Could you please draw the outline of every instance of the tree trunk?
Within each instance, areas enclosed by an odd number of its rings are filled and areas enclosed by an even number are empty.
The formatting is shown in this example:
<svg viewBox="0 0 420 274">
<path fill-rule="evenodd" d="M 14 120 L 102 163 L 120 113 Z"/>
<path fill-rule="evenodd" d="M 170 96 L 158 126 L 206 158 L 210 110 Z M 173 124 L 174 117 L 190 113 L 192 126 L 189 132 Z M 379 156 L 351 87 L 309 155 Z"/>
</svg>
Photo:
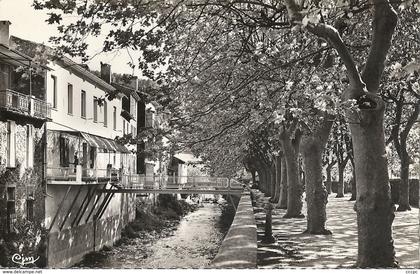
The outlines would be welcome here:
<svg viewBox="0 0 420 274">
<path fill-rule="evenodd" d="M 272 197 L 272 179 L 271 172 L 269 167 L 265 167 L 264 171 L 266 175 L 266 191 L 265 196 L 268 197 Z"/>
<path fill-rule="evenodd" d="M 327 142 L 330 131 L 333 123 L 328 119 L 324 119 L 313 132 L 311 135 L 303 137 L 302 142 L 303 159 L 305 178 L 305 186 L 307 206 L 307 228 L 306 233 L 315 234 L 321 234 L 328 235 L 332 233 L 325 228 L 326 218 L 326 207 L 328 196 L 328 192 L 323 184 L 322 167 L 322 154 Z"/>
<path fill-rule="evenodd" d="M 263 172 L 261 167 L 259 167 L 257 172 L 259 177 L 259 190 L 264 193 L 266 193 L 266 184 L 265 173 Z"/>
<path fill-rule="evenodd" d="M 352 171 L 351 188 L 351 196 L 350 201 L 355 201 L 356 199 L 356 175 L 354 161 L 352 161 Z"/>
<path fill-rule="evenodd" d="M 285 134 L 284 138 L 281 139 L 287 170 L 287 211 L 283 218 L 303 218 L 304 216 L 301 212 L 303 204 L 302 201 L 302 187 L 299 180 L 299 175 L 298 146 L 300 144 L 293 144 L 289 134 Z"/>
<path fill-rule="evenodd" d="M 399 197 L 398 207 L 397 211 L 404 211 L 411 210 L 411 208 L 409 202 L 409 157 L 404 147 L 402 150 L 401 157 L 400 166 L 401 164 L 400 176 Z"/>
<path fill-rule="evenodd" d="M 390 188 L 388 174 L 385 146 L 383 122 L 384 112 L 384 103 L 377 95 L 368 94 L 373 97 L 376 104 L 374 109 L 362 110 L 357 114 L 353 112 L 348 114 L 352 136 L 357 179 L 356 190 L 356 194 L 357 198 L 355 208 L 357 213 L 358 231 L 358 252 L 357 267 L 396 267 L 396 263 L 392 235 L 392 223 L 394 219 L 394 214 L 395 208 L 391 200 Z"/>
<path fill-rule="evenodd" d="M 332 187 L 331 172 L 332 166 L 327 166 L 326 171 L 327 178 L 326 179 L 326 187 L 328 194 L 331 194 L 332 192 Z"/>
<path fill-rule="evenodd" d="M 271 191 L 270 196 L 271 197 L 270 202 L 273 202 L 274 198 L 275 200 L 276 188 L 276 172 L 274 164 L 274 162 L 269 169 L 270 175 L 270 187 Z"/>
<path fill-rule="evenodd" d="M 336 198 L 339 198 L 344 197 L 344 168 L 346 167 L 340 166 L 338 168 L 339 178 L 338 182 L 337 193 Z"/>
<path fill-rule="evenodd" d="M 275 180 L 274 197 L 271 203 L 278 203 L 280 198 L 280 193 L 281 175 L 281 156 L 276 156 L 275 159 Z"/>
<path fill-rule="evenodd" d="M 391 45 L 392 37 L 399 18 L 388 0 L 373 0 L 369 2 L 373 16 L 372 25 L 372 42 L 368 56 L 362 75 L 360 75 L 353 58 L 340 36 L 340 32 L 330 26 L 323 24 L 308 25 L 306 29 L 319 37 L 327 40 L 335 49 L 345 65 L 350 87 L 343 95 L 344 100 L 355 99 L 359 106 L 359 111 L 349 110 L 346 114 L 352 135 L 357 180 L 356 189 L 357 198 L 355 208 L 357 213 L 358 231 L 358 253 L 357 266 L 364 268 L 369 267 L 376 268 L 397 266 L 392 236 L 392 225 L 395 209 L 391 199 L 386 156 L 383 124 L 384 112 L 384 102 L 377 94 L 388 51 Z M 290 21 L 302 20 L 303 16 L 296 1 L 290 0 L 284 2 L 288 11 Z"/>
<path fill-rule="evenodd" d="M 282 158 L 281 156 L 281 175 L 280 192 L 280 196 L 278 204 L 277 204 L 276 208 L 285 209 L 287 208 L 287 195 L 288 197 L 287 190 L 287 184 L 288 186 L 287 179 L 287 169 L 284 155 Z"/>
<path fill-rule="evenodd" d="M 254 170 L 251 171 L 252 181 L 252 185 L 255 186 L 256 184 L 256 171 Z"/>
</svg>

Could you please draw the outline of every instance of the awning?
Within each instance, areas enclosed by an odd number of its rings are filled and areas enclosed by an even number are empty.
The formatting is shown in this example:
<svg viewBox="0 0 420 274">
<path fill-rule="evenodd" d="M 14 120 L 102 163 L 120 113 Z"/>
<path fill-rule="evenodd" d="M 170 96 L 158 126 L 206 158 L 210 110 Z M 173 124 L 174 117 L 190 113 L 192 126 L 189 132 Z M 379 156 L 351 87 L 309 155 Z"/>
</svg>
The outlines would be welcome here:
<svg viewBox="0 0 420 274">
<path fill-rule="evenodd" d="M 193 164 L 194 163 L 201 163 L 202 161 L 201 159 L 194 157 L 195 156 L 189 153 L 179 153 L 172 156 L 175 158 L 182 161 L 182 162 L 187 163 Z"/>
<path fill-rule="evenodd" d="M 119 152 L 124 153 L 129 153 L 130 151 L 124 146 L 118 144 L 113 140 L 105 138 L 90 134 L 82 132 L 81 133 L 83 137 L 87 142 L 90 146 L 108 150 L 109 151 Z"/>
</svg>

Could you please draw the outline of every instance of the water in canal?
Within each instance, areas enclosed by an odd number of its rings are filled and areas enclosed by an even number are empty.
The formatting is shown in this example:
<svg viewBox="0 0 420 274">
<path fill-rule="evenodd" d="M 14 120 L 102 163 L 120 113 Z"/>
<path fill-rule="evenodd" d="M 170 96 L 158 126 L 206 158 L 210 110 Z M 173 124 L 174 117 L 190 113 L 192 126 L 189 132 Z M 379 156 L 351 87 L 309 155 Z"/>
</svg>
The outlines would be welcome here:
<svg viewBox="0 0 420 274">
<path fill-rule="evenodd" d="M 234 213 L 229 205 L 225 202 L 223 204 L 209 203 L 202 203 L 203 206 L 183 217 L 177 225 L 163 232 L 167 236 L 158 239 L 158 234 L 146 234 L 141 238 L 128 241 L 107 251 L 102 251 L 89 255 L 80 263 L 75 267 L 98 268 L 203 268 L 207 266 L 215 256 L 226 233 L 230 226 Z"/>
</svg>

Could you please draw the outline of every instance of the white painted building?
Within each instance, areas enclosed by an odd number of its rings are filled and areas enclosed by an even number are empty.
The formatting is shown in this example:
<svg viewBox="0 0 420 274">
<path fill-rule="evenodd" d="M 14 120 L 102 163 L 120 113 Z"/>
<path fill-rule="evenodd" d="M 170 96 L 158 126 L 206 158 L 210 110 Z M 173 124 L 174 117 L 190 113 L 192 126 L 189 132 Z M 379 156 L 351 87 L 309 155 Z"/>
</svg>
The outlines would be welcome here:
<svg viewBox="0 0 420 274">
<path fill-rule="evenodd" d="M 123 227 L 131 220 L 135 219 L 135 195 L 118 193 L 114 194 L 105 194 L 101 190 L 118 188 L 127 181 L 123 175 L 136 174 L 136 147 L 127 147 L 118 143 L 115 138 L 127 133 L 123 126 L 127 119 L 122 116 L 124 112 L 122 101 L 127 96 L 113 86 L 111 80 L 111 70 L 109 65 L 103 64 L 100 77 L 66 57 L 53 61 L 48 57 L 48 70 L 46 74 L 46 101 L 52 106 L 51 119 L 46 124 L 46 137 L 43 145 L 45 166 L 43 174 L 46 183 L 44 200 L 45 216 L 43 224 L 48 231 L 48 266 L 53 267 L 68 266 L 78 261 L 87 253 L 97 249 L 104 245 L 109 245 L 119 238 Z M 14 46 L 29 49 L 40 46 L 34 43 L 14 37 Z M 129 131 L 137 131 L 130 126 Z M 129 121 L 130 125 L 136 123 Z"/>
</svg>

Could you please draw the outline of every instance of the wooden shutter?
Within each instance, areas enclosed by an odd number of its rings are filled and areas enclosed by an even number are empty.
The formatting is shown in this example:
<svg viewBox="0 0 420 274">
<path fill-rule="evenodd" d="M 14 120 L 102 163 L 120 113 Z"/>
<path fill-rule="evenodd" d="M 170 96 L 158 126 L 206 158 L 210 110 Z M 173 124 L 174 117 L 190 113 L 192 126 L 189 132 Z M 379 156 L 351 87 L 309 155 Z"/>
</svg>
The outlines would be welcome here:
<svg viewBox="0 0 420 274">
<path fill-rule="evenodd" d="M 16 161 L 16 125 L 15 121 L 8 121 L 7 126 L 7 166 L 10 167 L 15 167 Z"/>
</svg>

